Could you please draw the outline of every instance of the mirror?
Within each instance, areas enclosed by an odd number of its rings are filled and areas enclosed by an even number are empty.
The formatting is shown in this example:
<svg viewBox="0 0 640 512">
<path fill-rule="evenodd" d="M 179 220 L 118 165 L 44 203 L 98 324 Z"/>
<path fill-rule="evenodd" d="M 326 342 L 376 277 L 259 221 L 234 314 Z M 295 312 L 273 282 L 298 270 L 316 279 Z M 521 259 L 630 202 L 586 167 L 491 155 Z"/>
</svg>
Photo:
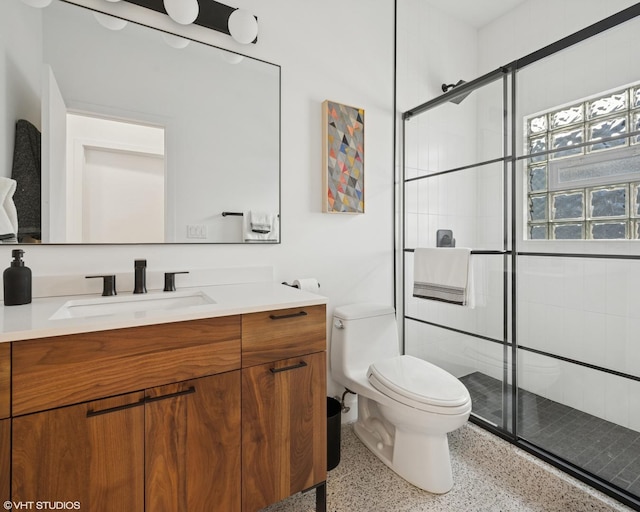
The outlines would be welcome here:
<svg viewBox="0 0 640 512">
<path fill-rule="evenodd" d="M 130 22 L 117 31 L 105 27 L 118 20 L 61 0 L 56 0 L 45 9 L 34 9 L 17 0 L 4 0 L 0 6 L 1 30 L 7 22 L 19 26 L 18 38 L 29 43 L 29 48 L 11 42 L 11 32 L 0 43 L 6 59 L 0 71 L 8 93 L 0 97 L 0 113 L 4 118 L 6 135 L 0 149 L 13 153 L 13 140 L 9 140 L 18 119 L 25 119 L 42 130 L 41 238 L 43 243 L 278 243 L 280 238 L 280 67 Z M 6 166 L 0 176 L 12 177 L 12 155 L 2 155 Z M 37 68 L 39 75 L 35 80 L 12 71 Z M 31 97 L 24 98 L 24 90 L 33 89 Z M 24 33 L 39 27 L 42 33 Z"/>
</svg>

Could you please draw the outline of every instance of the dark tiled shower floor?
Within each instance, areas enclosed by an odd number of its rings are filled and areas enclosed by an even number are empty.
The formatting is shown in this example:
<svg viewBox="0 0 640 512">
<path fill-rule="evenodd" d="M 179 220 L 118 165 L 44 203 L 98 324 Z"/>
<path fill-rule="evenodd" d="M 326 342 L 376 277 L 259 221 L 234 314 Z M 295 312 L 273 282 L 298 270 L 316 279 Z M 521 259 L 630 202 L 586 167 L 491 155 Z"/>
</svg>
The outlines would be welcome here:
<svg viewBox="0 0 640 512">
<path fill-rule="evenodd" d="M 547 399 L 520 388 L 518 395 L 519 410 L 518 419 L 519 436 L 524 439 L 570 462 L 635 495 L 640 497 L 640 433 L 551 400 Z M 502 383 L 498 380 L 476 371 L 460 379 L 468 389 L 473 402 L 472 413 L 502 428 Z M 507 404 L 510 410 L 510 397 Z"/>
</svg>

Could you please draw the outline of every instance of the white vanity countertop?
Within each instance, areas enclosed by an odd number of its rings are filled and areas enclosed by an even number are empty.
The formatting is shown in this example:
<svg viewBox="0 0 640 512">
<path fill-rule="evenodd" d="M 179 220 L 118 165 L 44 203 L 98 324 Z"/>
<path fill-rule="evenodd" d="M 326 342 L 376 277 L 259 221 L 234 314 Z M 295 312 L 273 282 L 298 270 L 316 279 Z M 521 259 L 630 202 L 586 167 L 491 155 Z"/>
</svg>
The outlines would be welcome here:
<svg viewBox="0 0 640 512">
<path fill-rule="evenodd" d="M 178 308 L 116 313 L 86 317 L 51 319 L 68 301 L 85 301 L 89 299 L 120 300 L 133 294 L 123 293 L 113 297 L 101 297 L 97 295 L 83 295 L 41 298 L 35 299 L 31 304 L 16 306 L 2 306 L 2 315 L 0 319 L 0 343 L 21 340 L 156 324 L 184 321 L 280 309 L 326 304 L 326 297 L 274 282 L 260 282 L 226 285 L 222 285 L 180 289 L 177 294 L 188 292 L 199 292 L 211 298 L 215 303 Z M 133 296 L 147 299 L 153 296 L 164 298 L 175 292 L 165 292 L 153 290 L 142 296 Z"/>
</svg>

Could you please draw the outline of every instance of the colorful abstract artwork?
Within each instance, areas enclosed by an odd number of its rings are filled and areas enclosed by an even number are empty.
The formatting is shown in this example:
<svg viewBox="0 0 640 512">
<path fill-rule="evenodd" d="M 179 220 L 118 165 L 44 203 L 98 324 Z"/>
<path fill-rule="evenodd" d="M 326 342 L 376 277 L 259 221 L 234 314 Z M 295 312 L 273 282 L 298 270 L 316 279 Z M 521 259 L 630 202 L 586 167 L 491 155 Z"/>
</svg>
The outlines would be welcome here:
<svg viewBox="0 0 640 512">
<path fill-rule="evenodd" d="M 327 100 L 323 102 L 323 138 L 324 142 L 323 155 L 323 211 L 331 213 L 364 213 L 364 110 L 357 108 L 333 102 Z"/>
</svg>

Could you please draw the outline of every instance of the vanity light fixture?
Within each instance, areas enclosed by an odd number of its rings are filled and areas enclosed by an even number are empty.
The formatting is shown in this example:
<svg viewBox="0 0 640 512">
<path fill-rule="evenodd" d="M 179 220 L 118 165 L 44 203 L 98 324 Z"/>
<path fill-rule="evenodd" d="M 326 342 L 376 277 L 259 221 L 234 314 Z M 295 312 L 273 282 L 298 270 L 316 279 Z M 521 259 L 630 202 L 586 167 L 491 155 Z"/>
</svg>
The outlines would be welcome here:
<svg viewBox="0 0 640 512">
<path fill-rule="evenodd" d="M 153 10 L 160 13 L 169 15 L 171 19 L 184 25 L 193 24 L 208 28 L 229 35 L 237 42 L 242 44 L 257 43 L 258 25 L 257 18 L 245 9 L 240 9 L 223 4 L 214 0 L 125 0 L 129 3 Z"/>
<path fill-rule="evenodd" d="M 258 32 L 258 26 L 256 18 L 248 11 L 244 9 L 239 8 L 232 12 L 228 19 L 228 26 L 229 32 L 233 39 L 242 44 L 248 44 L 252 42 L 256 39 Z"/>
<path fill-rule="evenodd" d="M 198 0 L 163 0 L 164 9 L 172 20 L 173 20 L 177 23 L 184 25 L 188 25 L 194 22 L 197 18 L 200 10 Z"/>
<path fill-rule="evenodd" d="M 51 4 L 49 3 L 53 0 L 21 0 L 27 5 L 37 8 L 44 8 Z"/>
</svg>

